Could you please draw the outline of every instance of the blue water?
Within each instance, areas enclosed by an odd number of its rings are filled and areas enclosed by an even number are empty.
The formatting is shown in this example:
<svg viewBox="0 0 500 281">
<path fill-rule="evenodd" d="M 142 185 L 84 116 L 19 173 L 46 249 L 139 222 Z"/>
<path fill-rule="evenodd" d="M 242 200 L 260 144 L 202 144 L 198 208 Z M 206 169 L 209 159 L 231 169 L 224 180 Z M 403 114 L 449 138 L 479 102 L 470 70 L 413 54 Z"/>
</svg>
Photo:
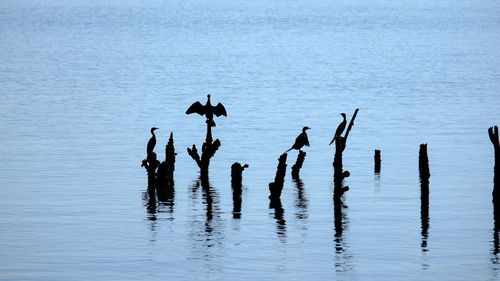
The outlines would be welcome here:
<svg viewBox="0 0 500 281">
<path fill-rule="evenodd" d="M 500 257 L 493 253 L 493 150 L 486 128 L 500 123 L 500 3 L 496 1 L 346 1 L 141 1 L 136 3 L 114 0 L 88 1 L 1 1 L 0 7 L 0 280 L 241 280 L 500 280 Z M 147 212 L 147 175 L 141 166 L 152 126 L 158 126 L 156 151 L 162 161 L 169 134 L 173 132 L 177 154 L 174 204 L 160 204 L 154 212 Z M 195 101 L 205 102 L 207 92 L 214 102 L 223 102 L 229 116 L 217 118 L 213 134 L 223 142 L 210 164 L 211 195 L 196 187 L 199 170 L 185 149 L 204 140 L 204 118 L 183 113 Z M 293 144 L 302 127 L 307 125 L 310 143 L 301 175 L 304 186 L 300 194 L 288 171 L 281 200 L 284 208 L 283 220 L 275 219 L 274 209 L 269 209 L 268 185 L 274 178 L 278 156 Z M 344 168 L 352 173 L 345 183 L 351 187 L 344 197 L 342 237 L 335 237 L 332 166 L 334 148 L 328 145 L 344 111 L 350 119 L 356 107 L 360 109 L 344 155 Z M 428 143 L 431 179 L 427 246 L 422 246 L 418 149 L 420 143 Z M 233 219 L 230 168 L 235 161 L 251 165 L 243 174 L 242 219 Z M 373 174 L 373 149 L 382 150 L 382 171 L 379 177 Z M 207 196 L 211 196 L 212 220 L 207 218 Z M 287 168 L 291 167 L 297 152 L 289 152 Z"/>
</svg>

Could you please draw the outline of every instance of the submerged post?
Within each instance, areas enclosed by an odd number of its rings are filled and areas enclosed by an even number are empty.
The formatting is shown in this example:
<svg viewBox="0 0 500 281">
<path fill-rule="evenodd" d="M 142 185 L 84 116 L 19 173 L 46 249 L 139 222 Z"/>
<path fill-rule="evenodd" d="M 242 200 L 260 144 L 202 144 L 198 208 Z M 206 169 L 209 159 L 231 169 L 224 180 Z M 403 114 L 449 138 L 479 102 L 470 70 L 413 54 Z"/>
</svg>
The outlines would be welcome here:
<svg viewBox="0 0 500 281">
<path fill-rule="evenodd" d="M 271 200 L 280 198 L 284 183 L 284 179 L 286 174 L 286 166 L 287 153 L 283 153 L 279 158 L 279 162 L 277 168 L 277 170 L 274 182 L 269 183 L 269 187 L 270 195 L 269 197 Z"/>
<path fill-rule="evenodd" d="M 377 149 L 375 151 L 374 158 L 375 164 L 374 168 L 374 172 L 377 174 L 379 174 L 381 169 L 381 151 Z"/>
<path fill-rule="evenodd" d="M 301 170 L 304 160 L 305 160 L 306 152 L 299 150 L 299 151 L 296 162 L 295 163 L 292 167 L 292 178 L 296 179 L 299 178 L 300 168 Z"/>
<path fill-rule="evenodd" d="M 141 167 L 143 167 L 146 169 L 148 177 L 148 188 L 152 188 L 154 191 L 154 189 L 156 185 L 156 172 L 160 163 L 157 159 L 157 157 L 156 153 L 152 152 L 150 152 L 147 156 L 147 158 L 143 160 L 142 161 Z"/>
<path fill-rule="evenodd" d="M 500 204 L 500 144 L 498 126 L 493 126 L 495 127 L 490 127 L 488 130 L 490 140 L 492 143 L 494 147 L 494 160 L 495 158 L 494 164 L 495 162 L 494 169 L 494 188 L 492 194 L 493 199 L 493 203 L 499 203 L 495 205 L 499 206 Z"/>
<path fill-rule="evenodd" d="M 345 192 L 349 190 L 349 186 L 343 186 L 343 180 L 350 175 L 349 171 L 343 171 L 342 154 L 346 147 L 347 140 L 349 133 L 352 128 L 359 109 L 356 109 L 351 120 L 347 129 L 344 137 L 341 136 L 342 131 L 338 136 L 335 137 L 335 154 L 333 163 L 334 171 L 334 198 L 340 199 L 340 198 Z"/>
<path fill-rule="evenodd" d="M 235 162 L 231 167 L 231 183 L 233 195 L 233 219 L 237 219 L 241 218 L 242 188 L 242 171 L 249 166 L 246 164 L 242 166 L 239 162 Z"/>
<path fill-rule="evenodd" d="M 420 144 L 419 153 L 419 168 L 421 192 L 421 229 L 422 243 L 421 245 L 423 253 L 427 251 L 427 246 L 429 223 L 429 180 L 430 176 L 429 163 L 427 152 L 427 144 Z"/>
<path fill-rule="evenodd" d="M 168 143 L 165 148 L 165 160 L 159 165 L 157 173 L 157 186 L 158 196 L 160 201 L 167 201 L 173 199 L 174 193 L 174 179 L 175 161 L 176 155 L 174 145 L 173 137 L 173 133 L 171 131 L 170 137 Z"/>
</svg>

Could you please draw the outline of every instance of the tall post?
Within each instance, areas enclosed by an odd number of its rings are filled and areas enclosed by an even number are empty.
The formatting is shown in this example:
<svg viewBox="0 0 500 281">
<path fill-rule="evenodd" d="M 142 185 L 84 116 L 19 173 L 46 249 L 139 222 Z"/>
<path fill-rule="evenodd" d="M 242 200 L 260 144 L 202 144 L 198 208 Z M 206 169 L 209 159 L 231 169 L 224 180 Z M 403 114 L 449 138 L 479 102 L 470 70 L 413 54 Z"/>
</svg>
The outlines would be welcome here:
<svg viewBox="0 0 500 281">
<path fill-rule="evenodd" d="M 422 244 L 421 242 L 422 251 L 424 252 L 428 251 L 427 246 L 428 237 L 429 221 L 429 180 L 430 176 L 429 163 L 427 152 L 427 144 L 420 144 L 419 155 L 419 169 L 421 188 L 421 228 Z"/>
<path fill-rule="evenodd" d="M 339 135 L 335 140 L 335 154 L 333 163 L 334 171 L 334 199 L 339 201 L 344 192 L 349 190 L 349 186 L 343 186 L 343 180 L 350 175 L 349 171 L 343 171 L 342 155 L 344 150 L 345 150 L 348 136 L 354 124 L 355 119 L 359 110 L 360 109 L 356 109 L 352 117 L 344 137 Z"/>
</svg>

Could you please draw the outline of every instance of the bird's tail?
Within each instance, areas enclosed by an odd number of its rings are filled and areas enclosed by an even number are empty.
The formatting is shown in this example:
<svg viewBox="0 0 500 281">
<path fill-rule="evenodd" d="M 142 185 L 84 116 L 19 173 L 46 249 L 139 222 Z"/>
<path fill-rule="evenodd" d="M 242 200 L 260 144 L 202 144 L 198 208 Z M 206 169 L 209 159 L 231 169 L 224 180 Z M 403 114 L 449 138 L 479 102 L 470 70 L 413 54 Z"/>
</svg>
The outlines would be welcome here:
<svg viewBox="0 0 500 281">
<path fill-rule="evenodd" d="M 284 152 L 286 153 L 292 150 L 294 148 L 291 148 L 287 150 Z"/>
<path fill-rule="evenodd" d="M 336 135 L 331 141 L 329 144 L 330 145 L 335 141 L 336 137 Z"/>
</svg>

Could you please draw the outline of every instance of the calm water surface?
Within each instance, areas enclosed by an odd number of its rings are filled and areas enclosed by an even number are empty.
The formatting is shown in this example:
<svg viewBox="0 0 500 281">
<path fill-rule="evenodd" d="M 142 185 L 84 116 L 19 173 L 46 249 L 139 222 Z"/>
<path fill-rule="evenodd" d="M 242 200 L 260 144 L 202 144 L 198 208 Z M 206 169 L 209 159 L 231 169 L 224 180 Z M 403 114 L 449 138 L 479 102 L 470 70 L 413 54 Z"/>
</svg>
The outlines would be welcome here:
<svg viewBox="0 0 500 281">
<path fill-rule="evenodd" d="M 0 280 L 330 280 L 500 280 L 500 256 L 495 255 L 491 193 L 493 186 L 493 151 L 486 128 L 500 124 L 500 3 L 496 1 L 182 1 L 100 1 L 4 1 L 0 3 L 0 108 Z M 148 209 L 146 172 L 140 166 L 152 126 L 158 126 L 156 150 L 161 159 L 170 131 L 174 132 L 176 150 L 175 199 Z M 229 116 L 219 118 L 212 134 L 223 143 L 210 164 L 210 193 L 199 186 L 197 167 L 185 148 L 203 142 L 205 126 L 203 118 L 183 114 L 196 99 L 204 102 L 208 92 L 226 107 Z M 288 148 L 305 124 L 313 129 L 308 131 L 310 142 L 299 184 L 287 176 L 282 196 L 282 213 L 269 208 L 268 183 L 274 179 L 278 156 Z M 335 225 L 333 198 L 333 147 L 327 146 L 344 111 L 349 116 L 360 107 L 344 156 L 344 167 L 352 172 L 346 183 L 351 188 L 345 195 L 340 225 Z M 430 181 L 429 230 L 423 234 L 420 216 L 420 189 L 418 175 L 418 144 L 428 142 L 431 176 Z M 243 199 L 241 219 L 233 219 L 229 166 L 236 161 L 251 165 L 243 174 Z M 373 149 L 382 150 L 382 175 L 373 175 Z M 289 153 L 288 166 L 295 160 L 296 152 Z"/>
</svg>

